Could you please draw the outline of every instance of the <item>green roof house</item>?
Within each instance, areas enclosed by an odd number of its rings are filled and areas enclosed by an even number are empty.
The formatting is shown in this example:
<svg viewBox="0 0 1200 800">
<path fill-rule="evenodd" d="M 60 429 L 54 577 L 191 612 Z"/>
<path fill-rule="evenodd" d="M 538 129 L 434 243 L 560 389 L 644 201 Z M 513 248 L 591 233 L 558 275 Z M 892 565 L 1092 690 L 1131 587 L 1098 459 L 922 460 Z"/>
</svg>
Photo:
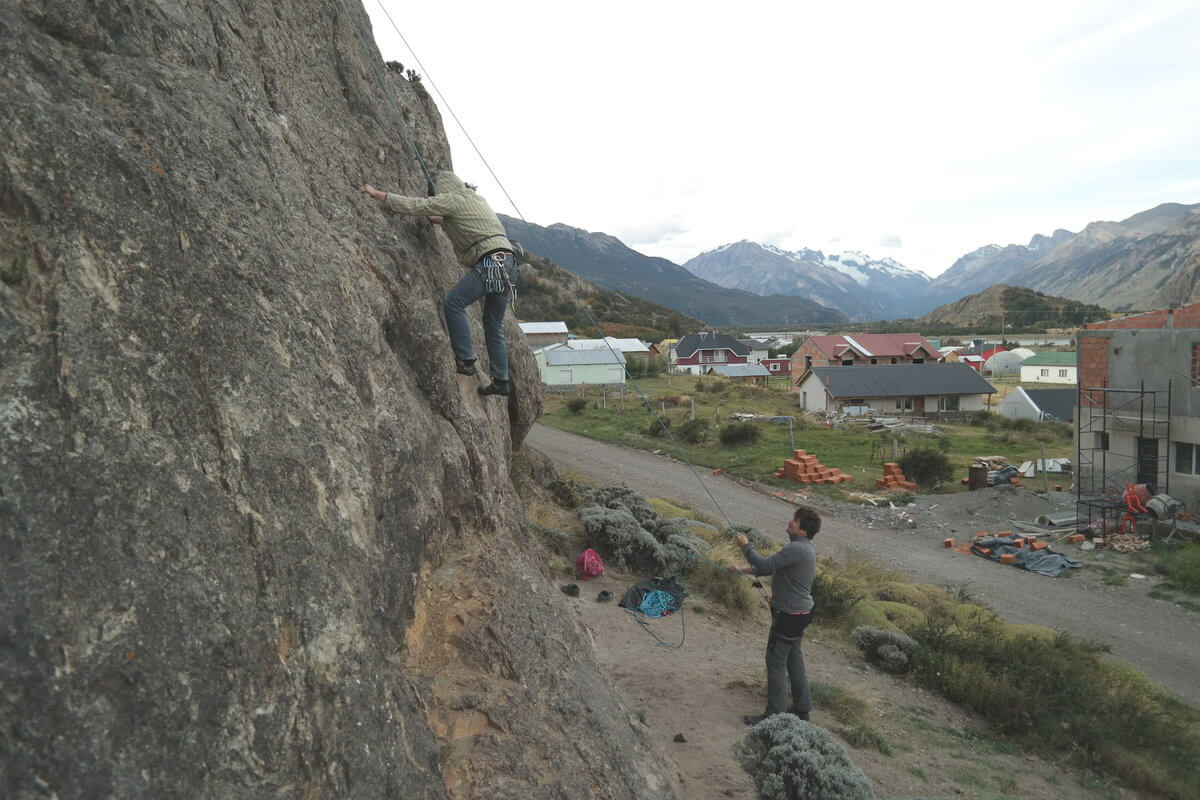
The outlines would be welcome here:
<svg viewBox="0 0 1200 800">
<path fill-rule="evenodd" d="M 1078 384 L 1077 355 L 1075 351 L 1065 352 L 1052 351 L 1034 355 L 1021 363 L 1020 378 L 1021 383 Z"/>
</svg>

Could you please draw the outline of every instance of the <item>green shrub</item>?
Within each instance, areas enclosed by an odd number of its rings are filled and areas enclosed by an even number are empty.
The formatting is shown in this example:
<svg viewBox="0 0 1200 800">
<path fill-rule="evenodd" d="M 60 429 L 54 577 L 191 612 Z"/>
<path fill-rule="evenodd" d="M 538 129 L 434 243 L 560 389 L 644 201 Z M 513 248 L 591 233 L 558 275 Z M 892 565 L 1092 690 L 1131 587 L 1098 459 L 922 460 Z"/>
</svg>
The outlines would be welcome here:
<svg viewBox="0 0 1200 800">
<path fill-rule="evenodd" d="M 1182 543 L 1162 559 L 1161 569 L 1180 589 L 1193 593 L 1200 593 L 1200 542 L 1194 542 Z"/>
<path fill-rule="evenodd" d="M 581 397 L 577 397 L 568 401 L 566 405 L 569 411 L 574 414 L 579 414 L 587 407 L 588 403 L 587 399 Z"/>
<path fill-rule="evenodd" d="M 953 466 L 949 458 L 945 453 L 938 450 L 922 448 L 908 450 L 900 459 L 899 464 L 906 477 L 924 487 L 932 489 L 937 487 L 950 480 L 953 476 Z"/>
<path fill-rule="evenodd" d="M 908 671 L 919 648 L 917 642 L 907 635 L 894 631 L 866 626 L 860 626 L 853 630 L 851 636 L 869 661 L 892 673 L 903 673 Z"/>
<path fill-rule="evenodd" d="M 664 416 L 650 421 L 645 428 L 642 429 L 642 434 L 654 438 L 662 437 L 666 435 L 666 429 L 671 428 L 671 420 Z"/>
<path fill-rule="evenodd" d="M 761 800 L 874 800 L 875 794 L 870 781 L 850 759 L 844 747 L 825 730 L 790 714 L 776 714 L 751 727 L 736 749 L 737 761 L 750 776 Z"/>
<path fill-rule="evenodd" d="M 819 708 L 828 713 L 843 724 L 855 724 L 864 718 L 868 709 L 868 702 L 843 687 L 818 681 L 813 681 L 810 687 L 812 700 L 814 707 Z"/>
<path fill-rule="evenodd" d="M 719 435 L 720 441 L 727 446 L 733 446 L 758 443 L 762 436 L 762 432 L 759 426 L 749 422 L 731 422 L 721 427 Z"/>
<path fill-rule="evenodd" d="M 707 442 L 709 438 L 709 430 L 712 424 L 707 418 L 698 418 L 687 421 L 678 426 L 677 430 L 680 438 L 689 443 L 696 444 L 703 444 Z"/>
<path fill-rule="evenodd" d="M 839 621 L 845 618 L 857 604 L 866 597 L 866 590 L 861 584 L 841 575 L 827 559 L 822 562 L 815 574 L 812 589 L 812 593 L 815 605 L 820 611 L 823 620 Z"/>
</svg>

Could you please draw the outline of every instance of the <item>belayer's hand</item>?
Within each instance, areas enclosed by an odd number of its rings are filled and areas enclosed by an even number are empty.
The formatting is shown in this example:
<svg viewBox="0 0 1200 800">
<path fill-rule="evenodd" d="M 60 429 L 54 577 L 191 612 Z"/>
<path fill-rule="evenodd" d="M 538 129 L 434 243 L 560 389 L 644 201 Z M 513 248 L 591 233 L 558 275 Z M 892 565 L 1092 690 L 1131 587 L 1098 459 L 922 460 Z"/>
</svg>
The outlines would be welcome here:
<svg viewBox="0 0 1200 800">
<path fill-rule="evenodd" d="M 735 540 L 739 548 L 745 547 L 749 542 L 748 536 L 740 533 L 735 535 Z"/>
<path fill-rule="evenodd" d="M 732 574 L 738 575 L 742 574 L 740 567 L 736 565 L 726 565 L 726 570 Z"/>
</svg>

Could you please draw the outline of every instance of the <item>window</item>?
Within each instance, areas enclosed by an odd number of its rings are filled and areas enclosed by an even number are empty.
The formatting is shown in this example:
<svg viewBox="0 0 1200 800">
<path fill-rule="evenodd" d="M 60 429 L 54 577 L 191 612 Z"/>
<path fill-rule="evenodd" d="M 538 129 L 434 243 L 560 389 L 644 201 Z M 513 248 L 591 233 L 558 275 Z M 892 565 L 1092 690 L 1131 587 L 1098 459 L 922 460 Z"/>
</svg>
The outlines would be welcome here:
<svg viewBox="0 0 1200 800">
<path fill-rule="evenodd" d="M 1050 373 L 1049 369 L 1047 368 L 1044 368 L 1040 369 L 1040 376 L 1043 377 L 1048 377 Z"/>
<path fill-rule="evenodd" d="M 865 399 L 861 398 L 854 398 L 846 401 L 845 405 L 850 406 L 863 406 L 867 405 Z"/>
<path fill-rule="evenodd" d="M 846 359 L 841 361 L 841 365 L 846 366 L 852 366 L 853 364 L 853 360 L 851 359 Z"/>
<path fill-rule="evenodd" d="M 726 350 L 702 350 L 700 353 L 700 363 L 724 363 L 726 360 Z"/>
<path fill-rule="evenodd" d="M 1182 442 L 1175 442 L 1175 459 L 1174 472 L 1188 474 L 1200 474 L 1200 445 Z"/>
<path fill-rule="evenodd" d="M 876 358 L 872 358 L 870 361 L 871 364 L 874 365 L 878 363 L 877 359 Z"/>
<path fill-rule="evenodd" d="M 896 410 L 907 411 L 911 411 L 913 407 L 913 401 L 912 397 L 906 397 L 902 398 L 896 398 L 895 405 Z"/>
<path fill-rule="evenodd" d="M 778 371 L 780 367 L 781 366 L 777 363 L 770 363 L 769 367 L 771 371 Z"/>
<path fill-rule="evenodd" d="M 891 363 L 893 364 L 897 364 L 898 363 L 898 359 L 896 357 L 892 357 L 891 359 Z"/>
<path fill-rule="evenodd" d="M 925 363 L 925 359 L 923 358 L 913 358 L 912 360 L 912 364 L 921 364 Z"/>
<path fill-rule="evenodd" d="M 938 407 L 938 411 L 960 411 L 959 397 L 957 396 L 939 396 Z"/>
<path fill-rule="evenodd" d="M 1058 369 L 1058 377 L 1063 378 L 1068 377 L 1068 369 Z"/>
<path fill-rule="evenodd" d="M 1094 432 L 1094 448 L 1101 450 L 1109 450 L 1109 432 Z"/>
</svg>

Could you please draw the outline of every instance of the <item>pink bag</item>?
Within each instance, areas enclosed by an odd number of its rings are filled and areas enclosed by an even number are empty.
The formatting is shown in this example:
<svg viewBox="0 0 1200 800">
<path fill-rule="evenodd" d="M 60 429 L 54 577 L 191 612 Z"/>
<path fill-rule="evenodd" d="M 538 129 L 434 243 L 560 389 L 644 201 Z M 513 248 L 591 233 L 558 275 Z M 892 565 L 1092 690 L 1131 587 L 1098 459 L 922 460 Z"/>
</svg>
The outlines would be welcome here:
<svg viewBox="0 0 1200 800">
<path fill-rule="evenodd" d="M 588 548 L 578 557 L 575 563 L 576 568 L 579 574 L 583 578 L 594 578 L 604 573 L 604 566 L 600 557 L 594 549 Z"/>
</svg>

